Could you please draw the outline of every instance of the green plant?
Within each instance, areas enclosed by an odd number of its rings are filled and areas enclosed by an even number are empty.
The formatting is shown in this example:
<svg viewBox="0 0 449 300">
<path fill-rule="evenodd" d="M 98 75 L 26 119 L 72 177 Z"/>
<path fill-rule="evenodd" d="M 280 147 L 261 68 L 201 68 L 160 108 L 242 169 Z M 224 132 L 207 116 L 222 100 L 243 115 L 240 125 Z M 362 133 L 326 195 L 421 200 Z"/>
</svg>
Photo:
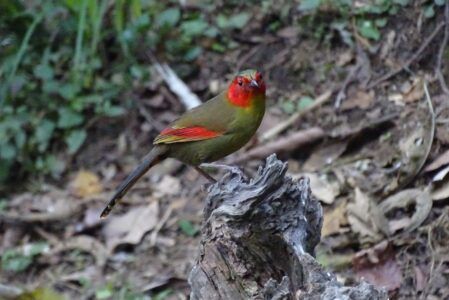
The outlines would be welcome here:
<svg viewBox="0 0 449 300">
<path fill-rule="evenodd" d="M 41 242 L 39 243 L 34 243 L 25 245 L 19 248 L 9 249 L 5 251 L 2 255 L 1 262 L 1 266 L 2 270 L 16 272 L 21 272 L 27 269 L 32 263 L 35 257 L 39 255 L 44 252 L 49 250 L 48 244 Z"/>
</svg>

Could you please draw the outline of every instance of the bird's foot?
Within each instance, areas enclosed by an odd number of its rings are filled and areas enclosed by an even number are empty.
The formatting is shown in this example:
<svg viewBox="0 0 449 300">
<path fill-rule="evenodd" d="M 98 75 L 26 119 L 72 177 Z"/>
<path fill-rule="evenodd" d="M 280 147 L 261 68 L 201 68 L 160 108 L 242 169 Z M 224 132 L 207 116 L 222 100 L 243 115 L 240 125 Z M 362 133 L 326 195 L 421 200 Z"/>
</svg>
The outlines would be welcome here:
<svg viewBox="0 0 449 300">
<path fill-rule="evenodd" d="M 195 169 L 203 176 L 212 183 L 216 183 L 218 181 L 215 179 L 200 167 L 198 166 L 194 166 Z"/>
</svg>

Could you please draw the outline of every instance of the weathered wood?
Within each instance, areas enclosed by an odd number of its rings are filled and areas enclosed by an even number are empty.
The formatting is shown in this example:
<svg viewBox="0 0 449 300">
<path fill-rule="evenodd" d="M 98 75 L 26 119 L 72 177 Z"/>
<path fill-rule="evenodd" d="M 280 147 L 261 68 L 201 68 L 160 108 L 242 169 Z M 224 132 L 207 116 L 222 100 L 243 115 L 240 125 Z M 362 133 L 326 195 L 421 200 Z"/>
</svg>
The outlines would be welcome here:
<svg viewBox="0 0 449 300">
<path fill-rule="evenodd" d="M 377 289 L 365 282 L 353 287 L 344 287 L 336 281 L 335 277 L 320 266 L 314 258 L 314 249 L 319 241 L 323 217 L 322 208 L 310 191 L 309 182 L 306 178 L 295 181 L 286 175 L 287 165 L 277 159 L 275 155 L 271 155 L 266 161 L 265 167 L 259 169 L 254 179 L 247 180 L 237 168 L 208 189 L 199 257 L 189 276 L 189 282 L 191 286 L 191 299 L 202 299 L 206 300 L 221 299 L 387 299 L 385 292 Z"/>
</svg>

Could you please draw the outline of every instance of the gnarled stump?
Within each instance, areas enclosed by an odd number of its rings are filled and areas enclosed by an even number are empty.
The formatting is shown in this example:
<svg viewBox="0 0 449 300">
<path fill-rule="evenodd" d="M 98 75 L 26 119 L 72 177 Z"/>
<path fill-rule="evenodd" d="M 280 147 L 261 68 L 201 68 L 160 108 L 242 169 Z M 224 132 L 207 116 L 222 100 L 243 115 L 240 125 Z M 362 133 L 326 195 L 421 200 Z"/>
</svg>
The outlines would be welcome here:
<svg viewBox="0 0 449 300">
<path fill-rule="evenodd" d="M 249 181 L 244 178 L 242 173 L 238 171 L 233 172 L 209 188 L 206 203 L 199 259 L 188 277 L 191 288 L 191 299 L 230 299 L 234 300 L 241 299 L 387 299 L 386 293 L 364 282 L 354 287 L 344 287 L 336 281 L 333 275 L 325 271 L 314 259 L 314 249 L 319 241 L 323 216 L 321 206 L 311 193 L 308 178 L 301 179 L 297 182 L 286 176 L 287 165 L 279 160 L 272 154 L 266 161 L 265 167 L 259 169 L 255 178 Z"/>
</svg>

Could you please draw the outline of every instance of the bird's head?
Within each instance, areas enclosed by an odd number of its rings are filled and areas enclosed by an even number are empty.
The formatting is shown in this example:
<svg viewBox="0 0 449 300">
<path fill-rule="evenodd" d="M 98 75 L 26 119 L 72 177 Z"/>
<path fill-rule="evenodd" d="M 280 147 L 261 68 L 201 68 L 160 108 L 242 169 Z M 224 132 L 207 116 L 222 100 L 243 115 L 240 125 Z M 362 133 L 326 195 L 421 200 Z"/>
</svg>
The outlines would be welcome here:
<svg viewBox="0 0 449 300">
<path fill-rule="evenodd" d="M 256 70 L 246 70 L 239 73 L 232 81 L 229 86 L 227 95 L 229 100 L 231 104 L 242 107 L 247 107 L 251 105 L 253 101 L 265 101 L 265 95 L 266 87 L 261 73 Z"/>
</svg>

